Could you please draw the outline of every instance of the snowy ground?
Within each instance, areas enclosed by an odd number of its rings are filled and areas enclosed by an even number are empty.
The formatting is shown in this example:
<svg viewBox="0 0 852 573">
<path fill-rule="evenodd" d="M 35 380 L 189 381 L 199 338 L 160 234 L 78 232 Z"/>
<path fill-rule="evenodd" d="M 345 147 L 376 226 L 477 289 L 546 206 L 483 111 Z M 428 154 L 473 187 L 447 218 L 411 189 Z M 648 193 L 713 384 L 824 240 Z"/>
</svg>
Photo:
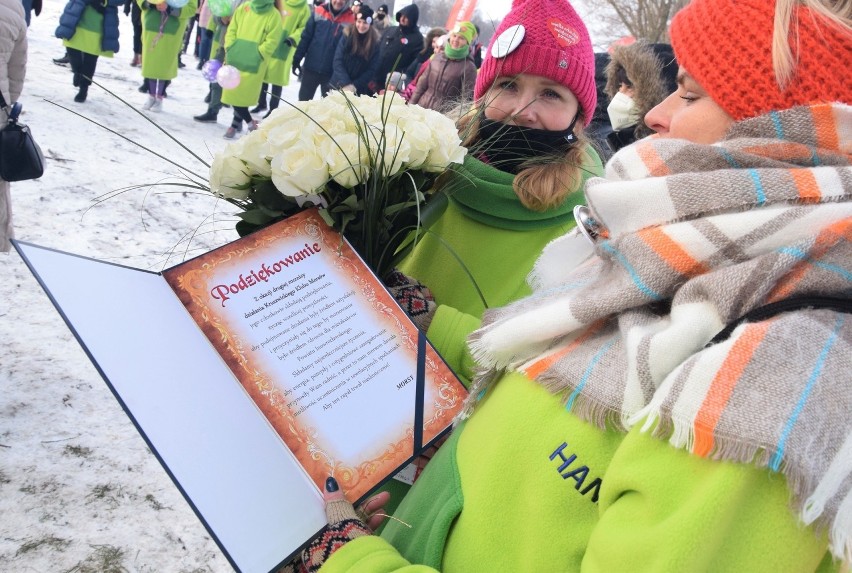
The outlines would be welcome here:
<svg viewBox="0 0 852 573">
<path fill-rule="evenodd" d="M 0 572 L 230 572 L 230 566 L 135 430 L 19 256 L 14 252 L 0 258 Z M 147 189 L 131 190 L 100 203 L 97 198 L 127 186 L 160 181 L 177 172 L 176 168 L 48 101 L 63 105 L 204 174 L 207 169 L 114 97 L 94 85 L 85 104 L 74 104 L 70 69 L 54 65 L 51 60 L 64 54 L 61 42 L 52 36 L 64 1 L 50 0 L 31 24 L 27 81 L 22 98 L 25 123 L 29 124 L 49 163 L 42 179 L 12 184 L 13 210 L 17 239 L 131 266 L 158 270 L 236 238 L 231 219 L 215 211 L 224 209 L 209 197 Z M 186 66 L 171 85 L 163 112 L 150 116 L 207 161 L 227 142 L 221 138 L 231 117 L 230 109 L 221 111 L 218 125 L 194 123 L 191 116 L 203 113 L 207 84 L 195 68 L 196 60 L 184 55 Z M 114 59 L 100 58 L 95 81 L 137 107 L 147 98 L 136 90 L 141 82 L 140 69 L 128 66 L 132 53 L 132 29 L 129 18 L 121 15 L 121 50 Z M 284 91 L 285 99 L 296 100 L 297 82 Z"/>
</svg>

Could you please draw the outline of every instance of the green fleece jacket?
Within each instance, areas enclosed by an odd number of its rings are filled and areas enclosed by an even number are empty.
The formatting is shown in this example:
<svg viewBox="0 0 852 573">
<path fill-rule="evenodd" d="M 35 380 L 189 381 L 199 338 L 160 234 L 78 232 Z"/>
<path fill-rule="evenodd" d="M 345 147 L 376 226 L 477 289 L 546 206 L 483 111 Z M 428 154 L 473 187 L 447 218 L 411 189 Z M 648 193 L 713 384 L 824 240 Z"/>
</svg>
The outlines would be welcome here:
<svg viewBox="0 0 852 573">
<path fill-rule="evenodd" d="M 380 573 L 394 571 L 494 572 L 509 571 L 608 573 L 627 571 L 638 573 L 685 572 L 828 572 L 840 569 L 829 555 L 825 536 L 799 524 L 787 506 L 788 492 L 783 476 L 751 466 L 708 460 L 675 448 L 636 429 L 627 434 L 597 429 L 565 410 L 558 398 L 517 372 L 504 376 L 481 402 L 474 416 L 460 426 L 429 464 L 394 516 L 405 523 L 390 520 L 382 535 L 358 538 L 332 553 L 321 572 Z"/>
<path fill-rule="evenodd" d="M 178 54 L 181 49 L 184 35 L 189 19 L 197 12 L 198 0 L 189 0 L 182 8 L 169 8 L 163 12 L 159 11 L 156 6 L 150 4 L 144 0 L 136 0 L 142 10 L 142 76 L 147 79 L 166 80 L 174 79 L 178 73 Z"/>
<path fill-rule="evenodd" d="M 513 175 L 491 167 L 469 156 L 447 184 L 450 202 L 446 211 L 421 239 L 413 251 L 399 266 L 401 271 L 425 284 L 432 292 L 439 307 L 427 333 L 429 339 L 456 374 L 465 379 L 470 379 L 472 363 L 466 350 L 466 337 L 477 328 L 485 308 L 502 306 L 531 294 L 526 278 L 544 247 L 552 240 L 563 235 L 575 226 L 573 207 L 584 199 L 582 192 L 586 179 L 603 173 L 599 157 L 590 149 L 588 162 L 583 167 L 583 176 L 562 205 L 543 212 L 532 211 L 523 206 L 512 188 Z M 482 291 L 484 302 L 477 292 L 477 287 Z"/>
<path fill-rule="evenodd" d="M 240 72 L 240 83 L 234 89 L 223 89 L 222 102 L 233 106 L 248 107 L 257 104 L 266 70 L 273 53 L 279 44 L 283 31 L 280 14 L 272 0 L 251 0 L 236 8 L 226 33 L 224 45 L 226 53 L 225 63 L 236 67 Z"/>
<path fill-rule="evenodd" d="M 287 86 L 290 79 L 293 56 L 295 52 L 295 48 L 298 44 L 302 33 L 311 15 L 311 11 L 306 0 L 283 0 L 281 10 L 283 31 L 278 45 L 272 55 L 266 72 L 264 81 L 272 85 Z M 286 42 L 289 38 L 291 43 Z"/>
<path fill-rule="evenodd" d="M 104 51 L 102 48 L 103 24 L 104 16 L 100 13 L 90 6 L 86 6 L 74 32 L 71 38 L 63 40 L 63 45 L 68 48 L 76 49 L 85 53 L 96 55 L 100 57 L 113 57 L 114 51 Z"/>
</svg>

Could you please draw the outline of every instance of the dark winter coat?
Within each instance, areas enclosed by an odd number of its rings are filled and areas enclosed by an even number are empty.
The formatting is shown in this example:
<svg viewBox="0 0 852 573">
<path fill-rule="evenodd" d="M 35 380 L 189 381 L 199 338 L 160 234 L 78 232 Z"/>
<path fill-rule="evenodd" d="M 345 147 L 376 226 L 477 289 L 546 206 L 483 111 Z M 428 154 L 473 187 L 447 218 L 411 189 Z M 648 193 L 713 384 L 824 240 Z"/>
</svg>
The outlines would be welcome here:
<svg viewBox="0 0 852 573">
<path fill-rule="evenodd" d="M 339 42 L 335 55 L 333 65 L 333 71 L 330 84 L 333 88 L 340 88 L 351 84 L 355 86 L 358 95 L 372 94 L 369 84 L 375 75 L 379 60 L 378 59 L 379 46 L 378 41 L 374 43 L 373 49 L 368 57 L 364 58 L 351 52 L 351 36 L 358 33 L 353 26 L 345 36 L 343 40 Z M 372 29 L 369 33 L 375 33 Z"/>
<path fill-rule="evenodd" d="M 444 113 L 464 102 L 470 102 L 473 98 L 474 85 L 476 80 L 477 70 L 473 59 L 470 55 L 464 59 L 450 60 L 443 52 L 439 52 L 430 60 L 426 70 L 422 73 L 417 81 L 415 92 L 410 99 L 409 103 Z"/>
<path fill-rule="evenodd" d="M 608 103 L 619 92 L 620 84 L 615 76 L 622 67 L 633 86 L 633 99 L 639 119 L 637 124 L 611 133 L 606 137 L 614 151 L 654 133 L 643 121 L 644 115 L 677 89 L 676 78 L 678 67 L 672 48 L 667 44 L 648 44 L 641 41 L 627 46 L 616 46 L 611 53 L 609 63 L 606 69 L 607 82 L 605 88 Z"/>
<path fill-rule="evenodd" d="M 336 16 L 332 13 L 328 4 L 323 4 L 315 9 L 302 34 L 293 59 L 294 64 L 300 64 L 302 68 L 330 77 L 333 70 L 333 62 L 338 44 L 342 38 L 345 26 L 354 23 L 354 15 L 351 10 L 346 7 Z"/>
<path fill-rule="evenodd" d="M 106 0 L 106 6 L 101 0 L 69 0 L 64 9 L 55 33 L 56 37 L 66 40 L 70 40 L 76 32 L 87 6 L 91 7 L 103 16 L 103 23 L 101 32 L 101 51 L 106 52 L 117 52 L 119 48 L 119 30 L 118 7 L 124 4 L 124 0 Z"/>
<path fill-rule="evenodd" d="M 397 22 L 403 14 L 409 19 L 409 26 L 396 26 L 388 28 L 384 31 L 380 42 L 379 63 L 375 77 L 375 81 L 378 86 L 384 86 L 388 74 L 393 70 L 403 72 L 423 49 L 424 39 L 418 28 L 417 23 L 419 16 L 419 9 L 416 4 L 411 4 L 402 8 L 396 15 Z"/>
</svg>

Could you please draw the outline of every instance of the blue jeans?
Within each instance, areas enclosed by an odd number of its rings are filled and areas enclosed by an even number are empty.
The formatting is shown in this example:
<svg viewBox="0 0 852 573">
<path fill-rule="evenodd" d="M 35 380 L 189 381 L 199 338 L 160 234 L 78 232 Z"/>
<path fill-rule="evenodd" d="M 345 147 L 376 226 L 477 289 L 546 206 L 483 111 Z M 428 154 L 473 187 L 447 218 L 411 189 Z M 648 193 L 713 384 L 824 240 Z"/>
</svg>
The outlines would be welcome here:
<svg viewBox="0 0 852 573">
<path fill-rule="evenodd" d="M 24 9 L 26 22 L 27 26 L 31 25 L 30 24 L 32 7 L 32 0 L 22 0 L 22 4 Z"/>
<path fill-rule="evenodd" d="M 210 59 L 210 55 L 212 44 L 214 34 L 212 30 L 201 28 L 201 39 L 199 51 L 199 60 L 206 61 Z"/>
</svg>

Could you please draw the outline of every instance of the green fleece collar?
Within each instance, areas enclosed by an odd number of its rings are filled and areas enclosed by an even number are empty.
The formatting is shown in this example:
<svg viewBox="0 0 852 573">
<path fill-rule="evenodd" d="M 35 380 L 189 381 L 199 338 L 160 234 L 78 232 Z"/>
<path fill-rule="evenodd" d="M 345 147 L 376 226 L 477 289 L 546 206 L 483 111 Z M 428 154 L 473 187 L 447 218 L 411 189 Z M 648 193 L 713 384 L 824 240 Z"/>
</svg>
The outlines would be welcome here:
<svg viewBox="0 0 852 573">
<path fill-rule="evenodd" d="M 284 0 L 284 4 L 289 8 L 293 9 L 297 8 L 301 8 L 307 4 L 307 0 Z"/>
<path fill-rule="evenodd" d="M 462 165 L 455 167 L 452 181 L 448 185 L 447 191 L 450 198 L 465 215 L 479 222 L 493 227 L 510 230 L 528 230 L 551 227 L 573 221 L 573 207 L 584 202 L 582 189 L 588 175 L 584 175 L 582 184 L 568 196 L 562 205 L 542 212 L 532 211 L 523 206 L 512 187 L 514 175 L 494 168 L 468 155 Z"/>
</svg>

